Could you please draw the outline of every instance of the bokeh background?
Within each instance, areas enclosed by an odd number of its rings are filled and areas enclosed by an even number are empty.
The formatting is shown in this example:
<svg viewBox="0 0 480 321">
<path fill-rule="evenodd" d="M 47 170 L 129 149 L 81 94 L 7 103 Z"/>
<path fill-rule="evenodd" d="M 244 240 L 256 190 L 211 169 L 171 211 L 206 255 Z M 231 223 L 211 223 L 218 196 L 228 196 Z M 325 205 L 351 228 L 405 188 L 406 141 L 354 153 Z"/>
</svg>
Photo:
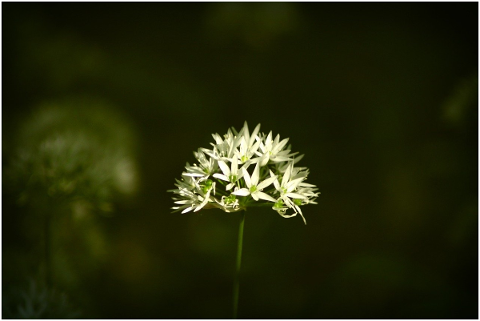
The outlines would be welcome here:
<svg viewBox="0 0 480 321">
<path fill-rule="evenodd" d="M 310 169 L 309 182 L 319 186 L 318 204 L 305 207 L 306 227 L 300 218 L 284 219 L 269 209 L 254 209 L 246 213 L 239 309 L 239 318 L 478 318 L 478 3 L 462 3 L 2 3 L 2 317 L 121 318 L 230 318 L 239 214 L 210 210 L 187 214 L 171 213 L 171 188 L 198 147 L 209 147 L 212 133 L 224 134 L 232 126 L 263 124 L 261 130 L 290 138 L 294 150 L 307 154 L 300 164 Z"/>
</svg>

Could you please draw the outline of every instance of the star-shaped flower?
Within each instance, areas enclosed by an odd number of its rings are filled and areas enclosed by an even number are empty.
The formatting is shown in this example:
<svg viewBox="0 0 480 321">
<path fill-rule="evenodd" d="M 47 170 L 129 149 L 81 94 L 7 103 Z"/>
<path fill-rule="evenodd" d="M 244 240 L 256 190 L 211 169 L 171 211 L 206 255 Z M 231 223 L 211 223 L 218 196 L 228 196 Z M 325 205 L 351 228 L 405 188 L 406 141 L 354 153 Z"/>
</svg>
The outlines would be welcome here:
<svg viewBox="0 0 480 321">
<path fill-rule="evenodd" d="M 243 171 L 238 172 L 238 162 L 236 157 L 233 157 L 232 161 L 231 159 L 231 168 L 229 168 L 227 164 L 223 161 L 219 159 L 218 164 L 223 173 L 224 174 L 216 173 L 213 175 L 216 179 L 217 178 L 230 183 L 225 187 L 227 191 L 234 187 L 237 182 L 243 175 Z"/>
<path fill-rule="evenodd" d="M 276 190 L 280 193 L 280 197 L 272 208 L 278 212 L 281 216 L 286 217 L 292 217 L 299 213 L 302 217 L 305 223 L 306 223 L 300 208 L 297 203 L 301 203 L 301 200 L 306 199 L 308 197 L 295 191 L 300 183 L 306 178 L 304 177 L 295 178 L 293 175 L 294 171 L 293 162 L 290 163 L 286 170 L 280 184 L 277 179 L 274 183 Z M 293 215 L 285 216 L 286 208 L 293 208 L 295 212 Z"/>
<path fill-rule="evenodd" d="M 232 194 L 240 196 L 246 196 L 251 195 L 254 200 L 257 201 L 261 199 L 273 202 L 277 201 L 273 197 L 261 191 L 272 184 L 276 179 L 276 175 L 275 177 L 272 172 L 271 177 L 259 183 L 259 169 L 260 167 L 258 162 L 255 167 L 254 171 L 251 177 L 245 167 L 242 167 L 243 175 L 247 188 L 243 188 L 235 190 Z"/>
<path fill-rule="evenodd" d="M 261 156 L 261 166 L 265 166 L 270 160 L 273 162 L 278 162 L 289 161 L 291 156 L 295 154 L 289 154 L 291 150 L 283 150 L 289 139 L 287 138 L 280 141 L 280 135 L 276 136 L 275 140 L 272 140 L 272 132 L 270 132 L 266 138 L 264 142 L 260 142 L 260 147 L 261 152 L 257 151 L 257 155 Z"/>
</svg>

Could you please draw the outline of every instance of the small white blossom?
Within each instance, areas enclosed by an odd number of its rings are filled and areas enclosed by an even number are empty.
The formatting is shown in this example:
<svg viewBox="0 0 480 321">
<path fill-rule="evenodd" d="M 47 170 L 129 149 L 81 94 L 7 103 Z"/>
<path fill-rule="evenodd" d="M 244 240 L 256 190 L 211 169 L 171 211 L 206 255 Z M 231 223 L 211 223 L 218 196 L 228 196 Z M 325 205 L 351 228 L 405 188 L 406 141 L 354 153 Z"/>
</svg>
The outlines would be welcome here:
<svg viewBox="0 0 480 321">
<path fill-rule="evenodd" d="M 245 168 L 242 168 L 243 174 L 247 188 L 243 188 L 239 189 L 232 193 L 233 194 L 239 196 L 246 196 L 251 195 L 254 200 L 257 201 L 261 199 L 273 202 L 277 201 L 273 197 L 267 194 L 262 192 L 262 190 L 272 184 L 276 179 L 275 175 L 259 183 L 259 163 L 257 163 L 255 167 L 254 171 L 251 177 Z"/>
<path fill-rule="evenodd" d="M 213 175 L 216 179 L 217 178 L 230 183 L 225 187 L 227 191 L 234 187 L 238 180 L 242 178 L 243 174 L 243 171 L 238 172 L 238 162 L 236 157 L 233 157 L 233 158 L 231 162 L 231 168 L 229 168 L 227 164 L 223 161 L 219 159 L 218 164 L 221 169 L 223 173 L 224 174 L 216 173 Z"/>
<path fill-rule="evenodd" d="M 293 175 L 294 166 L 292 161 L 287 168 L 280 183 L 276 180 L 274 183 L 276 190 L 280 193 L 280 198 L 276 202 L 273 208 L 275 210 L 281 215 L 285 217 L 285 213 L 287 208 L 294 208 L 295 213 L 286 217 L 293 217 L 299 212 L 305 222 L 305 220 L 300 209 L 296 203 L 299 200 L 307 199 L 308 197 L 299 192 L 295 192 L 298 186 L 305 178 L 303 177 L 296 178 Z"/>
<path fill-rule="evenodd" d="M 217 160 L 221 158 L 231 158 L 235 149 L 240 142 L 242 136 L 238 137 L 234 135 L 230 128 L 224 138 L 223 140 L 220 135 L 216 134 L 211 134 L 216 143 L 211 143 L 213 150 L 203 149 L 206 154 Z"/>
<path fill-rule="evenodd" d="M 307 197 L 300 194 L 294 192 L 299 184 L 303 181 L 304 177 L 296 178 L 292 176 L 293 168 L 293 163 L 290 163 L 290 165 L 285 172 L 282 179 L 280 184 L 277 179 L 274 182 L 275 187 L 280 194 L 281 197 L 295 198 L 302 199 Z"/>
<path fill-rule="evenodd" d="M 225 211 L 226 212 L 236 212 L 242 210 L 242 209 L 239 204 L 239 200 L 232 194 L 228 197 L 224 196 L 223 195 L 220 201 L 216 199 L 215 200 L 217 204 L 217 207 Z"/>
<path fill-rule="evenodd" d="M 180 188 L 177 190 L 172 190 L 182 197 L 175 197 L 175 204 L 179 204 L 180 206 L 173 207 L 172 209 L 179 210 L 183 210 L 182 214 L 192 211 L 196 212 L 205 207 L 209 201 L 213 201 L 210 195 L 211 195 L 212 191 L 215 196 L 215 187 L 216 183 L 208 179 L 203 181 L 202 181 L 201 185 L 198 181 L 192 180 L 195 186 L 192 190 L 190 187 L 184 188 L 186 184 L 185 182 L 181 182 L 177 186 Z"/>
<path fill-rule="evenodd" d="M 256 152 L 261 158 L 261 165 L 264 166 L 270 161 L 278 163 L 278 162 L 282 162 L 289 161 L 291 154 L 289 154 L 290 150 L 282 150 L 285 146 L 289 139 L 287 138 L 280 142 L 280 135 L 276 136 L 275 140 L 272 140 L 272 132 L 270 132 L 264 142 L 260 142 L 260 148 L 261 152 Z"/>
<path fill-rule="evenodd" d="M 258 124 L 250 136 L 247 123 L 246 121 L 242 130 L 243 132 L 243 136 L 240 142 L 239 150 L 236 151 L 236 155 L 239 159 L 241 163 L 245 163 L 251 159 L 256 153 L 261 143 L 257 135 L 260 128 L 260 124 Z M 252 163 L 254 162 L 256 161 L 252 161 Z"/>
</svg>

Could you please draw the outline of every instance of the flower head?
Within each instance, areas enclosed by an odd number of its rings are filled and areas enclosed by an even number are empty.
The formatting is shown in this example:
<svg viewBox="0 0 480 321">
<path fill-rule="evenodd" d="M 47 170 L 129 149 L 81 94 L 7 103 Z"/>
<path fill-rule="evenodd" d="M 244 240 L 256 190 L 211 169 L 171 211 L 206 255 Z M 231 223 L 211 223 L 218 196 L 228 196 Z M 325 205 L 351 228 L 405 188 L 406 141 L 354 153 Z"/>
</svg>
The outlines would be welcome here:
<svg viewBox="0 0 480 321">
<path fill-rule="evenodd" d="M 291 153 L 291 146 L 286 147 L 289 138 L 281 140 L 279 134 L 273 140 L 272 131 L 267 135 L 259 133 L 260 125 L 259 123 L 251 133 L 246 122 L 243 127 L 238 133 L 234 128 L 229 129 L 223 138 L 218 134 L 211 134 L 215 141 L 212 145 L 212 149 L 200 148 L 194 155 L 198 162 L 191 165 L 187 164 L 181 179 L 176 181 L 177 189 L 169 190 L 174 193 L 174 200 L 176 205 L 172 209 L 186 213 L 191 211 L 196 212 L 202 209 L 219 208 L 226 212 L 235 212 L 243 210 L 249 207 L 267 205 L 283 217 L 290 218 L 300 214 L 305 222 L 300 206 L 311 204 L 316 204 L 315 200 L 319 195 L 316 186 L 305 182 L 309 172 L 306 167 L 294 167 L 303 156 L 294 157 L 297 153 Z M 286 213 L 289 209 L 294 211 L 290 214 Z"/>
</svg>

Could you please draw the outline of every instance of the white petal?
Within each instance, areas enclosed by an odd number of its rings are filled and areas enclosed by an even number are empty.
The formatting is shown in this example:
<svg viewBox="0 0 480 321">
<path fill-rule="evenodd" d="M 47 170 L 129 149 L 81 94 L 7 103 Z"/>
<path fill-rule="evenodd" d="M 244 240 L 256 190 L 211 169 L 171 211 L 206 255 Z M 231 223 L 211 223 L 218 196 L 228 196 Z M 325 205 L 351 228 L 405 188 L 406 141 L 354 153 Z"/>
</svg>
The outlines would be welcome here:
<svg viewBox="0 0 480 321">
<path fill-rule="evenodd" d="M 204 199 L 200 205 L 195 208 L 194 212 L 196 212 L 203 208 L 207 203 L 208 203 L 211 191 L 211 188 L 206 194 Z"/>
<path fill-rule="evenodd" d="M 292 202 L 290 198 L 283 196 L 282 197 L 282 198 L 284 202 L 284 204 L 288 206 L 289 208 L 293 208 L 294 207 L 294 203 Z"/>
<path fill-rule="evenodd" d="M 213 175 L 213 177 L 229 182 L 229 181 L 228 177 L 222 174 L 217 173 Z"/>
<path fill-rule="evenodd" d="M 248 164 L 247 163 L 249 164 L 247 165 L 254 164 L 258 163 L 261 159 L 261 157 L 256 157 L 258 158 L 250 159 L 244 164 Z"/>
<path fill-rule="evenodd" d="M 176 201 L 173 203 L 178 204 L 187 204 L 193 202 L 190 200 L 179 200 L 181 201 Z"/>
<path fill-rule="evenodd" d="M 245 196 L 250 195 L 250 191 L 246 188 L 242 188 L 233 192 L 232 193 L 232 194 L 240 196 Z"/>
<path fill-rule="evenodd" d="M 260 190 L 264 189 L 265 188 L 270 185 L 277 179 L 276 176 L 274 176 L 262 181 L 259 185 L 258 183 L 257 189 Z"/>
<path fill-rule="evenodd" d="M 304 177 L 300 177 L 300 178 L 295 179 L 287 183 L 285 187 L 286 187 L 288 193 L 294 190 L 304 179 Z"/>
<path fill-rule="evenodd" d="M 251 185 L 256 186 L 258 185 L 259 177 L 259 164 L 257 163 L 255 167 L 254 171 L 251 177 Z"/>
<path fill-rule="evenodd" d="M 261 152 L 265 153 L 266 152 L 266 148 L 263 142 L 264 141 L 260 141 L 260 145 L 259 147 Z M 259 155 L 260 155 L 258 151 L 257 153 Z"/>
<path fill-rule="evenodd" d="M 181 214 L 183 214 L 189 212 L 193 210 L 193 207 L 187 207 L 186 209 L 181 212 Z"/>
<path fill-rule="evenodd" d="M 289 181 L 293 166 L 293 163 L 290 163 L 287 169 L 284 174 L 282 181 L 282 186 L 286 186 L 286 185 Z"/>
<path fill-rule="evenodd" d="M 305 225 L 307 224 L 306 221 L 306 220 L 302 213 L 300 211 L 299 215 L 300 214 L 303 220 Z"/>
<path fill-rule="evenodd" d="M 246 121 L 245 120 L 244 127 L 244 132 L 243 134 L 245 138 L 246 143 L 248 143 L 250 139 L 250 137 L 248 125 Z"/>
<path fill-rule="evenodd" d="M 290 138 L 286 138 L 283 140 L 277 145 L 276 146 L 274 150 L 274 152 L 278 152 L 281 151 L 288 141 L 289 139 Z"/>
<path fill-rule="evenodd" d="M 299 156 L 294 158 L 294 164 L 295 164 L 301 160 L 304 156 L 304 154 L 303 154 Z"/>
<path fill-rule="evenodd" d="M 235 154 L 236 148 L 240 145 L 242 138 L 243 140 L 243 136 L 238 136 L 232 144 L 229 149 L 229 151 L 228 156 L 231 157 L 234 152 Z"/>
<path fill-rule="evenodd" d="M 265 141 L 265 146 L 267 147 L 271 145 L 272 141 L 272 131 L 270 131 Z"/>
<path fill-rule="evenodd" d="M 244 137 L 242 135 L 241 140 L 240 147 L 239 149 L 240 155 L 245 156 L 247 152 L 247 144 Z"/>
<path fill-rule="evenodd" d="M 224 174 L 224 175 L 228 177 L 230 174 L 230 170 L 229 168 L 224 161 L 219 160 L 218 163 L 219 166 Z"/>
<path fill-rule="evenodd" d="M 260 166 L 264 166 L 268 163 L 269 159 L 269 153 L 268 151 L 266 152 L 261 156 L 259 161 L 260 165 Z"/>
<path fill-rule="evenodd" d="M 256 192 L 252 194 L 252 197 L 258 196 L 257 197 L 267 201 L 276 202 L 276 199 L 275 199 L 269 195 L 265 193 L 258 191 L 256 191 Z"/>
<path fill-rule="evenodd" d="M 285 194 L 285 196 L 296 199 L 305 199 L 308 197 L 306 197 L 303 195 L 302 195 L 295 193 L 289 193 Z"/>
<path fill-rule="evenodd" d="M 290 157 L 277 155 L 276 156 L 272 158 L 271 157 L 272 161 L 277 162 L 281 162 L 293 160 Z"/>
<path fill-rule="evenodd" d="M 294 205 L 294 207 L 298 213 L 299 212 L 302 216 L 302 212 L 299 206 L 298 205 Z"/>
<path fill-rule="evenodd" d="M 231 165 L 231 169 L 230 174 L 233 175 L 239 175 L 237 174 L 238 172 L 238 161 L 236 156 L 234 157 L 233 157 Z"/>
<path fill-rule="evenodd" d="M 185 176 L 196 177 L 203 177 L 207 174 L 193 173 L 183 173 L 181 174 Z"/>
<path fill-rule="evenodd" d="M 279 142 L 280 138 L 280 136 L 278 133 L 275 139 L 274 138 L 273 146 L 277 146 Z"/>
<path fill-rule="evenodd" d="M 249 146 L 251 146 L 259 131 L 260 127 L 261 124 L 259 123 L 256 127 L 252 133 L 251 138 L 250 136 Z"/>
<path fill-rule="evenodd" d="M 275 179 L 273 182 L 276 189 L 279 190 L 280 190 L 280 185 L 278 181 L 278 179 Z M 270 169 L 270 176 L 273 177 L 277 178 L 277 177 Z"/>
<path fill-rule="evenodd" d="M 303 182 L 302 181 L 299 185 L 299 186 L 306 187 L 316 187 L 315 185 Z"/>
<path fill-rule="evenodd" d="M 294 206 L 294 210 L 300 214 L 303 220 L 305 225 L 307 224 L 306 221 L 305 217 L 304 217 L 302 212 L 299 206 L 295 205 Z"/>
<path fill-rule="evenodd" d="M 250 149 L 250 153 L 256 153 L 260 145 L 260 141 L 257 141 Z"/>
<path fill-rule="evenodd" d="M 221 137 L 217 132 L 216 134 L 212 134 L 212 136 L 214 139 L 216 143 L 217 144 L 221 144 L 223 141 Z"/>
<path fill-rule="evenodd" d="M 246 167 L 242 167 L 242 170 L 245 182 L 249 189 L 251 186 L 251 179 L 249 174 L 245 168 Z"/>
</svg>

